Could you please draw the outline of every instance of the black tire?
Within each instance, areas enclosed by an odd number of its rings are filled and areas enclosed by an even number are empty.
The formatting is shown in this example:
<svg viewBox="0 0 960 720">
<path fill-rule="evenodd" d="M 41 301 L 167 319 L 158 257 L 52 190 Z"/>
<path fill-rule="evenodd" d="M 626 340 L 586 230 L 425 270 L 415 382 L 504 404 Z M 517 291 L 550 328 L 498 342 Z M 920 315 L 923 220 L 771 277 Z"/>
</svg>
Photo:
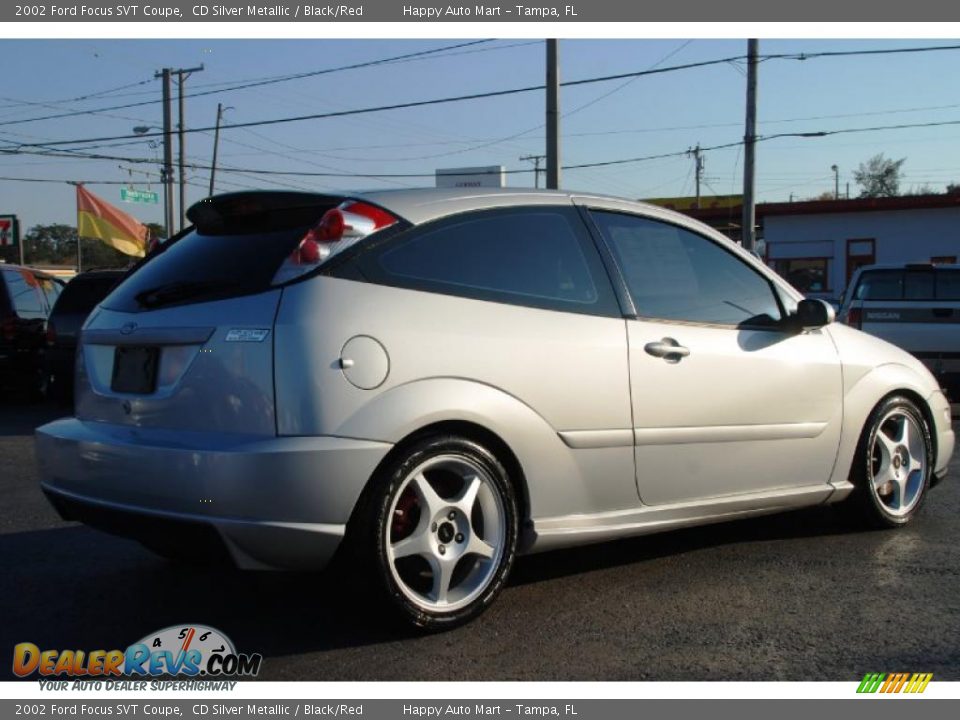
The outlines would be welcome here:
<svg viewBox="0 0 960 720">
<path fill-rule="evenodd" d="M 471 439 L 447 434 L 422 438 L 397 453 L 372 479 L 361 500 L 348 529 L 347 551 L 338 561 L 339 570 L 350 574 L 364 592 L 372 596 L 377 604 L 385 605 L 403 620 L 429 632 L 449 629 L 470 622 L 490 606 L 505 584 L 517 553 L 518 515 L 515 493 L 506 469 L 492 452 Z M 481 484 L 468 517 L 454 504 L 465 491 L 469 480 L 463 479 L 461 489 L 455 486 L 456 473 L 445 468 L 445 464 L 476 468 Z M 421 476 L 428 478 L 437 500 L 451 504 L 442 509 L 436 524 L 425 515 L 412 472 L 426 467 Z M 448 562 L 450 582 L 445 593 L 463 592 L 462 605 L 452 602 L 450 609 L 433 606 L 430 594 L 439 596 L 435 562 Z M 415 534 L 431 544 L 434 553 L 413 554 L 409 557 L 390 559 L 392 550 Z M 488 559 L 468 552 L 474 536 L 485 543 L 487 530 L 498 552 Z M 414 526 L 407 537 L 396 538 L 402 521 Z M 415 505 L 401 511 L 401 501 L 407 502 L 412 491 Z M 470 581 L 477 584 L 470 592 L 462 589 Z M 458 574 L 464 578 L 455 586 Z"/>
<path fill-rule="evenodd" d="M 928 425 L 922 413 L 913 401 L 903 396 L 892 396 L 883 401 L 873 410 L 864 427 L 852 465 L 850 478 L 855 487 L 847 504 L 860 520 L 870 526 L 880 528 L 897 528 L 906 525 L 920 510 L 930 485 L 933 459 L 932 441 Z M 897 443 L 898 423 L 910 423 L 911 439 L 915 430 L 920 436 L 912 441 L 912 452 L 904 443 Z M 922 461 L 922 468 L 910 472 L 908 463 L 914 460 Z M 891 456 L 886 446 L 897 446 L 897 450 Z M 884 470 L 885 458 L 892 458 L 886 467 L 890 472 Z M 902 483 L 892 478 L 903 478 Z M 886 477 L 890 479 L 878 486 Z"/>
</svg>

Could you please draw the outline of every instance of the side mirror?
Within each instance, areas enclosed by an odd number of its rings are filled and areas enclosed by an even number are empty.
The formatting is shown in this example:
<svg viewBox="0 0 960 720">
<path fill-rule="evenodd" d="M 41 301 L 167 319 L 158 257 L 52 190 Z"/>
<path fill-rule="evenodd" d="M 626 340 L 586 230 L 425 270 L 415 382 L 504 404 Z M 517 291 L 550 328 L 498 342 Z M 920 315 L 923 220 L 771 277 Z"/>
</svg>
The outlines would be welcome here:
<svg viewBox="0 0 960 720">
<path fill-rule="evenodd" d="M 834 308 L 828 303 L 819 299 L 803 299 L 798 303 L 795 315 L 795 322 L 804 330 L 814 329 L 822 327 L 834 322 L 836 315 Z"/>
</svg>

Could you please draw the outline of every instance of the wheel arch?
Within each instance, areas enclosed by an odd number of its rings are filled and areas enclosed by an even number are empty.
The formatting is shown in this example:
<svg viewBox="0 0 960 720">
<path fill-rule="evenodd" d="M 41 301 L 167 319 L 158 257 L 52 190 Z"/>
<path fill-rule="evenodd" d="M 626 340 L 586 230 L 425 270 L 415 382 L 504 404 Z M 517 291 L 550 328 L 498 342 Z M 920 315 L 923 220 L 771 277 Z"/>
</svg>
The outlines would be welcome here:
<svg viewBox="0 0 960 720">
<path fill-rule="evenodd" d="M 398 459 L 411 446 L 427 437 L 443 435 L 453 435 L 471 440 L 488 449 L 505 468 L 516 497 L 521 525 L 529 519 L 530 500 L 526 477 L 521 464 L 516 454 L 506 441 L 493 431 L 477 422 L 451 419 L 429 423 L 409 433 L 398 441 L 377 466 L 367 483 L 367 488 L 379 472 Z"/>
<path fill-rule="evenodd" d="M 868 420 L 875 409 L 890 398 L 899 395 L 911 400 L 918 408 L 928 426 L 934 456 L 932 465 L 935 466 L 938 452 L 936 426 L 932 410 L 925 396 L 926 388 L 922 378 L 908 366 L 896 364 L 878 366 L 854 384 L 845 394 L 843 428 L 838 456 L 830 483 L 838 487 L 849 486 L 848 480 L 853 469 L 856 451 Z"/>
</svg>

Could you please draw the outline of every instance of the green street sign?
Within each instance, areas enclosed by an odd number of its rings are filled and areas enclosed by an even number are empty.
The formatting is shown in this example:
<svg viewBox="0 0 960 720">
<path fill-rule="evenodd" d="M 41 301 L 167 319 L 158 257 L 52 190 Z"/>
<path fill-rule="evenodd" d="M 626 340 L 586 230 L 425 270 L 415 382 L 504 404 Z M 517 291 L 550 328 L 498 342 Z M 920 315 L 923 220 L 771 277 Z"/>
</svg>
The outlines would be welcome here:
<svg viewBox="0 0 960 720">
<path fill-rule="evenodd" d="M 140 203 L 147 203 L 158 204 L 158 193 L 130 188 L 121 187 L 120 192 L 121 200 L 125 202 Z"/>
</svg>

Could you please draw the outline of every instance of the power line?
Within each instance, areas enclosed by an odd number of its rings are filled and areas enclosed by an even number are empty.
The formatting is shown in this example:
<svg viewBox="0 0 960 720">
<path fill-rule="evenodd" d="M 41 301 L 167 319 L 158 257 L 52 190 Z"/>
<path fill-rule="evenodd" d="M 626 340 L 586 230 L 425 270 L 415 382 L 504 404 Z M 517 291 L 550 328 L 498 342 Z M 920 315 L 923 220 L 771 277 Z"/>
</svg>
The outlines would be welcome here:
<svg viewBox="0 0 960 720">
<path fill-rule="evenodd" d="M 223 92 L 229 92 L 315 76 L 403 61 L 418 57 L 422 57 L 460 48 L 493 41 L 488 39 L 467 42 L 375 60 L 268 79 L 249 82 L 230 87 L 193 93 L 184 97 L 189 98 L 211 95 Z M 104 108 L 72 111 L 67 113 L 0 122 L 0 126 L 45 120 L 63 118 L 86 114 L 96 114 L 114 110 L 157 104 L 163 100 L 147 100 Z"/>
<path fill-rule="evenodd" d="M 370 179 L 387 178 L 434 178 L 436 173 L 358 173 L 326 172 L 222 167 L 218 166 L 218 172 L 233 172 L 254 175 L 266 175 Z M 914 123 L 820 131 L 785 133 L 757 136 L 757 142 L 763 142 L 787 137 L 816 138 L 834 135 L 960 125 L 960 120 Z M 25 149 L 21 148 L 0 148 L 0 155 L 34 155 L 38 156 L 95 160 L 108 160 L 135 163 L 157 164 L 156 158 L 135 158 L 102 154 L 76 153 L 66 150 Z M 687 156 L 688 149 L 643 156 L 565 165 L 563 170 L 573 170 L 611 166 L 669 158 Z M 713 151 L 743 146 L 743 139 L 701 148 L 701 152 Z M 504 174 L 517 174 L 534 172 L 533 168 L 504 170 Z M 211 166 L 203 164 L 190 164 L 184 166 L 193 170 L 209 170 Z"/>
<path fill-rule="evenodd" d="M 76 184 L 80 184 L 119 185 L 128 185 L 130 181 L 112 181 L 90 180 L 72 180 L 44 178 L 28 178 L 20 177 L 0 176 L 0 181 L 10 181 L 34 183 Z"/>
<path fill-rule="evenodd" d="M 950 45 L 930 46 L 919 46 L 904 48 L 885 48 L 862 50 L 840 51 L 826 51 L 811 53 L 790 53 L 763 55 L 759 56 L 761 60 L 774 59 L 790 59 L 802 61 L 827 57 L 842 57 L 899 54 L 908 54 L 928 52 L 949 51 L 960 49 L 960 45 L 954 44 Z"/>
<path fill-rule="evenodd" d="M 68 103 L 79 102 L 117 92 L 122 90 L 145 85 L 154 82 L 154 78 L 148 79 L 126 84 L 105 90 L 97 91 L 71 98 L 38 101 L 24 100 L 4 97 L 0 98 L 2 101 L 22 105 L 48 107 Z"/>
<path fill-rule="evenodd" d="M 221 126 L 221 130 L 274 125 L 311 120 L 350 116 L 401 109 L 406 109 L 473 100 L 507 96 L 544 90 L 544 85 L 538 85 L 469 94 L 371 107 L 245 122 Z M 738 56 L 667 67 L 562 82 L 561 86 L 570 87 L 663 73 L 710 66 L 725 63 L 743 56 Z M 130 134 L 72 140 L 65 140 L 40 143 L 24 143 L 24 147 L 49 147 L 87 142 L 99 142 L 128 139 L 136 137 L 146 138 L 163 136 L 161 132 L 138 135 Z M 189 129 L 188 132 L 213 131 L 215 126 Z"/>
<path fill-rule="evenodd" d="M 487 39 L 464 43 L 382 59 L 249 82 L 229 87 L 195 93 L 186 97 L 196 97 L 248 88 L 341 71 L 403 61 L 418 57 L 426 56 L 492 41 Z M 866 50 L 834 51 L 769 54 L 760 56 L 760 60 L 789 60 L 804 61 L 812 59 L 835 57 L 870 56 L 893 54 L 908 54 L 960 50 L 960 45 L 941 45 L 903 48 L 885 48 Z M 150 100 L 98 109 L 83 110 L 32 118 L 25 118 L 0 122 L 0 126 L 81 115 L 103 113 L 113 110 L 156 104 L 160 100 Z M 649 71 L 645 73 L 626 73 L 605 78 L 563 83 L 564 86 L 609 80 L 631 78 L 643 75 L 740 61 L 746 58 L 742 55 L 717 60 Z M 95 93 L 80 98 L 93 97 Z"/>
<path fill-rule="evenodd" d="M 371 107 L 245 122 L 221 126 L 221 130 L 265 126 L 310 120 L 326 119 L 372 113 L 507 96 L 543 90 L 544 86 L 539 85 L 454 96 Z M 562 82 L 562 87 L 572 87 L 718 65 L 744 59 L 743 55 L 729 57 L 671 66 Z M 763 59 L 783 59 L 804 60 L 819 57 L 889 54 L 897 53 L 960 50 L 960 44 L 939 46 L 816 53 L 766 55 Z M 141 137 L 145 138 L 163 136 L 160 132 L 140 135 L 125 135 L 23 144 L 35 147 L 49 147 L 87 142 L 100 142 Z M 212 131 L 214 126 L 190 129 L 186 132 Z M 384 60 L 371 63 L 388 62 Z"/>
</svg>

